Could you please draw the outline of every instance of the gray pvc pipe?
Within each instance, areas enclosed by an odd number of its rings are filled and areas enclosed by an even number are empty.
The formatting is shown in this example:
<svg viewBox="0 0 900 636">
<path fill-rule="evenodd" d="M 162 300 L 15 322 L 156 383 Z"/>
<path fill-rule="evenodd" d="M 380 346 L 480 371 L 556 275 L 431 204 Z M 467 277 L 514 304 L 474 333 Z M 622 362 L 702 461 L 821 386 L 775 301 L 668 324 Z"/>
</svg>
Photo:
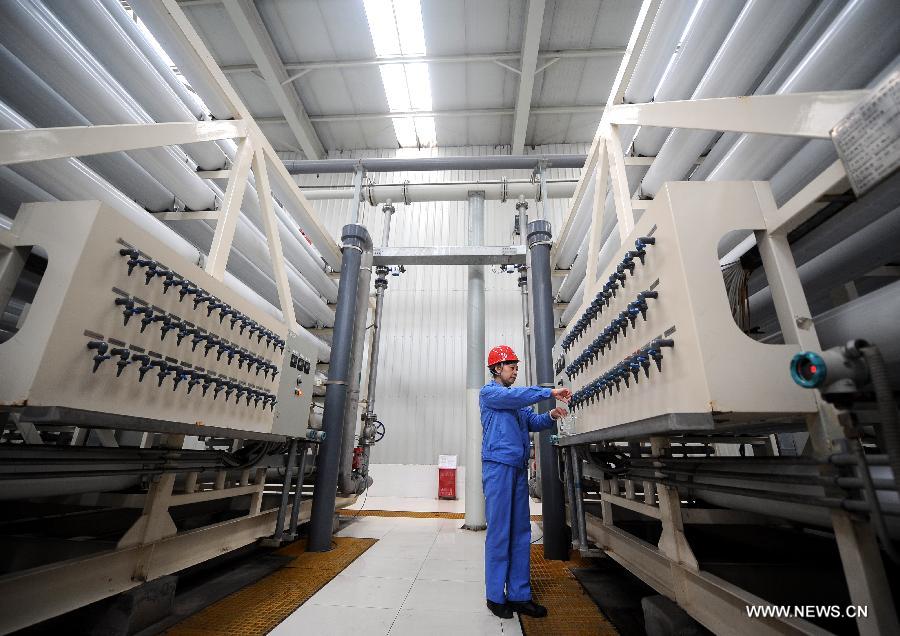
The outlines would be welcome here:
<svg viewBox="0 0 900 636">
<path fill-rule="evenodd" d="M 356 485 L 353 479 L 352 468 L 353 450 L 355 446 L 359 423 L 358 412 L 360 394 L 362 365 L 367 331 L 367 321 L 369 305 L 369 296 L 373 263 L 373 256 L 371 250 L 366 250 L 362 256 L 355 305 L 357 313 L 354 329 L 350 361 L 350 374 L 348 382 L 344 416 L 344 430 L 342 443 L 339 488 L 345 494 L 356 494 Z"/>
<path fill-rule="evenodd" d="M 482 486 L 482 466 L 481 457 L 483 432 L 481 423 L 479 400 L 480 391 L 485 383 L 485 282 L 483 266 L 469 265 L 467 271 L 466 376 L 466 431 L 465 528 L 469 530 L 482 530 L 486 528 L 485 501 Z M 484 192 L 474 191 L 468 195 L 468 245 L 484 245 L 485 222 L 484 205 Z"/>
<path fill-rule="evenodd" d="M 332 343 L 332 352 L 329 369 L 329 383 L 326 390 L 323 426 L 327 436 L 320 446 L 311 516 L 308 549 L 313 552 L 331 551 L 332 532 L 342 444 L 345 404 L 350 371 L 350 359 L 355 321 L 357 314 L 355 306 L 360 273 L 360 264 L 364 250 L 372 250 L 372 241 L 364 227 L 356 225 L 346 225 L 342 234 L 343 249 L 338 301 Z"/>
<path fill-rule="evenodd" d="M 535 352 L 534 364 L 536 383 L 541 386 L 554 387 L 553 348 L 555 339 L 550 262 L 550 244 L 552 237 L 550 222 L 543 220 L 536 220 L 528 224 L 528 243 L 531 256 L 531 263 L 533 332 Z M 550 442 L 550 436 L 556 433 L 556 425 L 541 432 L 539 446 L 542 480 L 541 478 L 544 540 L 544 555 L 546 559 L 567 560 L 569 548 L 566 533 L 563 485 L 557 477 L 558 471 L 557 448 Z M 537 403 L 537 413 L 547 413 L 552 407 L 552 400 Z"/>
<path fill-rule="evenodd" d="M 360 166 L 368 173 L 382 172 L 450 171 L 457 170 L 489 170 L 534 169 L 542 162 L 547 162 L 550 168 L 582 168 L 587 156 L 583 154 L 569 154 L 567 155 L 507 155 L 398 158 L 329 159 L 319 160 L 286 160 L 284 163 L 290 174 L 310 174 L 353 173 Z"/>
</svg>

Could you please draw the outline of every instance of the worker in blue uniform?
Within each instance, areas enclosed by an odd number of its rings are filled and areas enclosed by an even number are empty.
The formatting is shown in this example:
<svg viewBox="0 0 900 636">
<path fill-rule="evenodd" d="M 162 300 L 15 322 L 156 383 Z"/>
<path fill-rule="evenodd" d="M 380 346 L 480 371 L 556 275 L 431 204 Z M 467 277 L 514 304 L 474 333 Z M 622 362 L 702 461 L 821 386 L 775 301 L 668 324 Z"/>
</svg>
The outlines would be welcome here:
<svg viewBox="0 0 900 636">
<path fill-rule="evenodd" d="M 567 415 L 566 407 L 556 407 L 548 413 L 537 415 L 529 406 L 553 398 L 567 403 L 572 394 L 567 388 L 513 387 L 518 371 L 518 360 L 511 347 L 500 345 L 489 351 L 488 364 L 493 380 L 481 389 L 479 399 L 483 430 L 482 453 L 482 475 L 486 509 L 487 531 L 485 546 L 485 575 L 487 607 L 499 618 L 512 618 L 514 612 L 540 618 L 546 616 L 547 610 L 532 599 L 530 584 L 530 557 L 531 531 L 528 488 L 529 433 L 551 428 L 556 420 Z"/>
</svg>

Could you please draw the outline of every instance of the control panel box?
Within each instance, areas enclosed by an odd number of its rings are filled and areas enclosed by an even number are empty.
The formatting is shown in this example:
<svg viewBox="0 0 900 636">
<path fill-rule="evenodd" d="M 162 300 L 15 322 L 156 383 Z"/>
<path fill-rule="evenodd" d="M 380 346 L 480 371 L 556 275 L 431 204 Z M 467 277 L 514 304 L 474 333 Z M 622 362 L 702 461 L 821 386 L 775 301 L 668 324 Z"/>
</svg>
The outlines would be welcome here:
<svg viewBox="0 0 900 636">
<path fill-rule="evenodd" d="M 314 389 L 317 351 L 312 342 L 302 339 L 292 332 L 287 335 L 277 394 L 277 400 L 274 411 L 273 433 L 289 435 L 291 431 L 307 427 Z M 311 439 L 315 439 L 324 434 L 311 430 L 307 436 Z"/>
<path fill-rule="evenodd" d="M 556 376 L 575 393 L 570 407 L 577 417 L 574 434 L 649 421 L 676 423 L 669 415 L 702 416 L 680 420 L 710 422 L 703 428 L 730 427 L 736 422 L 763 421 L 815 412 L 814 396 L 790 380 L 789 363 L 799 346 L 761 344 L 742 332 L 733 318 L 718 258 L 718 241 L 732 230 L 765 230 L 763 182 L 677 182 L 665 184 L 597 281 L 587 281 L 582 307 L 563 338 Z"/>
<path fill-rule="evenodd" d="M 83 412 L 192 425 L 201 436 L 205 427 L 252 432 L 306 437 L 313 370 L 300 372 L 311 389 L 282 402 L 290 354 L 286 355 L 287 326 L 210 275 L 197 263 L 187 260 L 138 225 L 97 201 L 30 204 L 22 206 L 12 229 L 17 245 L 38 246 L 47 253 L 48 265 L 22 328 L 0 347 L 0 407 L 58 407 Z M 293 367 L 290 383 L 297 386 L 298 368 Z M 302 351 L 308 361 L 316 358 L 307 351 Z"/>
</svg>

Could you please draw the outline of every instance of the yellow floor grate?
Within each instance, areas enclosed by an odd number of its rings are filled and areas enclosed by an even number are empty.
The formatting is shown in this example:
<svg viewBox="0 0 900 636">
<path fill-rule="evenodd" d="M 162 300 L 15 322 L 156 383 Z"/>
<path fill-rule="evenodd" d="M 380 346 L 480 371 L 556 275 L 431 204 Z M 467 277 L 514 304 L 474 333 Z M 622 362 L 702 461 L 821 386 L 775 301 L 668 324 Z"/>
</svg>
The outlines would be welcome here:
<svg viewBox="0 0 900 636">
<path fill-rule="evenodd" d="M 267 634 L 377 541 L 373 539 L 339 537 L 334 539 L 335 549 L 324 553 L 305 553 L 306 541 L 301 540 L 288 545 L 275 552 L 279 555 L 296 557 L 281 569 L 254 584 L 244 588 L 213 604 L 169 629 L 166 634 L 172 636 L 247 636 Z"/>
<path fill-rule="evenodd" d="M 527 636 L 535 636 L 547 634 L 569 636 L 591 635 L 616 636 L 618 632 L 599 610 L 596 605 L 583 589 L 571 570 L 575 568 L 586 567 L 587 563 L 574 551 L 568 562 L 544 560 L 542 546 L 534 544 L 531 548 L 531 582 L 534 599 L 548 608 L 548 616 L 542 619 L 521 617 L 522 632 Z"/>
<path fill-rule="evenodd" d="M 402 511 L 374 510 L 355 510 L 339 509 L 338 514 L 343 517 L 369 516 L 380 517 L 428 518 L 457 519 L 465 519 L 465 513 L 445 512 L 424 512 Z M 531 515 L 531 521 L 539 521 L 542 519 L 541 515 Z"/>
</svg>

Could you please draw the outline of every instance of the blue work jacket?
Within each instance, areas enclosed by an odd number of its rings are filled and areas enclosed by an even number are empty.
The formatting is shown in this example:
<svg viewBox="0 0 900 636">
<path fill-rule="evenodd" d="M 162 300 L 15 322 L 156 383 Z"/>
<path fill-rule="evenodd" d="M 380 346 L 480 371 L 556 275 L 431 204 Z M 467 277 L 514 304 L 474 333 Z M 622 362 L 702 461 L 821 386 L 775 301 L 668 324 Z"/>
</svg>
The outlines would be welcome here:
<svg viewBox="0 0 900 636">
<path fill-rule="evenodd" d="M 538 415 L 528 406 L 551 398 L 551 389 L 533 386 L 529 387 L 505 387 L 498 383 L 492 381 L 481 389 L 479 397 L 481 420 L 483 428 L 482 453 L 482 461 L 491 461 L 518 467 L 527 465 L 530 441 L 528 433 L 549 429 L 555 424 L 549 413 Z"/>
</svg>

